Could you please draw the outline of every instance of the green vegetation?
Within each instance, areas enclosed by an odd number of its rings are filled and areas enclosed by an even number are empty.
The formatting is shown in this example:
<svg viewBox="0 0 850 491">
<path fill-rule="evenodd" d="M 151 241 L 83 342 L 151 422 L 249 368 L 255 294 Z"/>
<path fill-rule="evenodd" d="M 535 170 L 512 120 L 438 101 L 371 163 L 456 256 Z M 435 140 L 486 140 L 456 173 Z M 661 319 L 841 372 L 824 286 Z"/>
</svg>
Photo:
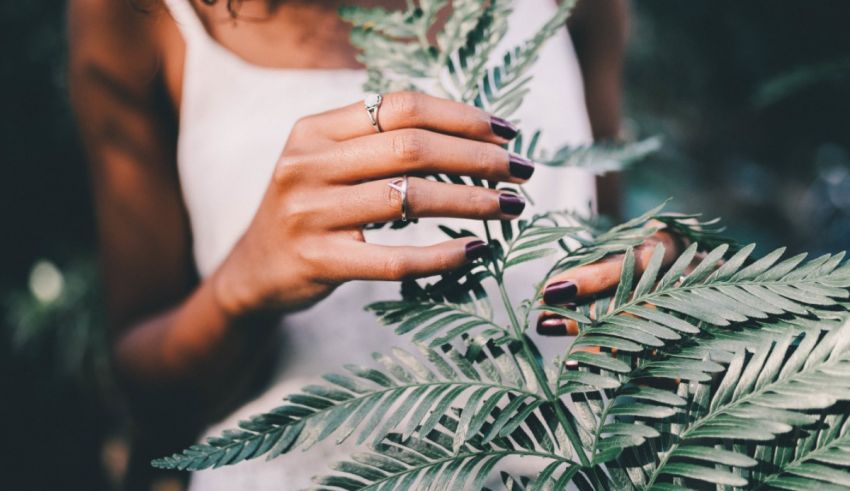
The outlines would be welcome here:
<svg viewBox="0 0 850 491">
<path fill-rule="evenodd" d="M 319 489 L 422 489 L 482 489 L 507 458 L 532 455 L 540 466 L 528 477 L 499 472 L 505 489 L 565 489 L 570 482 L 582 490 L 723 488 L 840 489 L 850 488 L 850 439 L 846 401 L 850 400 L 850 325 L 847 321 L 850 269 L 841 253 L 807 260 L 805 255 L 783 258 L 783 248 L 756 259 L 753 244 L 741 247 L 721 237 L 717 221 L 700 221 L 700 216 L 666 213 L 659 207 L 623 224 L 608 229 L 571 213 L 549 212 L 515 224 L 501 223 L 500 239 L 487 228 L 492 257 L 431 283 L 404 282 L 401 300 L 380 302 L 367 307 L 414 347 L 375 356 L 375 367 L 345 366 L 345 373 L 326 374 L 324 383 L 287 396 L 284 404 L 206 442 L 154 462 L 157 467 L 195 470 L 234 464 L 263 455 L 271 459 L 330 437 L 368 445 L 368 450 L 334 466 L 335 473 L 315 479 Z M 508 52 L 495 67 L 487 62 L 506 29 L 510 1 L 453 1 L 453 14 L 433 46 L 427 34 L 445 1 L 423 0 L 400 12 L 346 7 L 341 13 L 356 26 L 353 38 L 370 72 L 370 90 L 421 89 L 424 81 L 436 82 L 435 92 L 508 117 L 521 105 L 539 48 L 567 19 L 573 2 L 566 1 L 534 38 Z M 539 285 L 529 285 L 529 297 L 517 303 L 508 297 L 505 272 L 521 264 L 546 258 L 554 265 L 542 280 L 566 269 L 590 263 L 617 252 L 626 257 L 619 286 L 611 296 L 573 310 L 545 307 L 577 321 L 580 332 L 568 350 L 555 360 L 544 359 L 527 332 L 539 308 Z M 602 170 L 640 157 L 657 145 L 650 142 L 549 152 L 536 148 L 537 132 L 526 132 L 513 149 L 543 162 Z M 661 268 L 664 249 L 658 245 L 645 272 L 635 275 L 633 249 L 663 226 L 688 238 L 691 244 L 666 271 Z M 511 322 L 499 324 L 485 286 L 498 293 L 497 304 Z M 470 235 L 470 231 L 444 229 L 449 236 Z"/>
</svg>

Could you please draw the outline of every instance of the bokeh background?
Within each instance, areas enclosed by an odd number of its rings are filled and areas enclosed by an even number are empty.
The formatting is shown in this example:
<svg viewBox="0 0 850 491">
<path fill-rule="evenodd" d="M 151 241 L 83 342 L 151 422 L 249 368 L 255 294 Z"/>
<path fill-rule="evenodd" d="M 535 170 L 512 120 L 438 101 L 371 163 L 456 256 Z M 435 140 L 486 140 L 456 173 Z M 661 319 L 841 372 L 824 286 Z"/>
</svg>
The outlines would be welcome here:
<svg viewBox="0 0 850 491">
<path fill-rule="evenodd" d="M 626 212 L 632 216 L 672 196 L 674 209 L 724 217 L 734 239 L 759 242 L 761 252 L 784 244 L 792 251 L 821 252 L 843 250 L 850 246 L 850 28 L 850 2 L 843 0 L 748 0 L 646 0 L 633 3 L 632 38 L 626 74 L 626 131 L 635 136 L 662 135 L 665 144 L 661 152 L 627 172 Z M 110 489 L 124 461 L 122 438 L 103 349 L 96 280 L 93 223 L 85 166 L 67 102 L 65 73 L 64 2 L 51 0 L 0 3 L 0 217 L 0 433 L 0 489 Z"/>
</svg>

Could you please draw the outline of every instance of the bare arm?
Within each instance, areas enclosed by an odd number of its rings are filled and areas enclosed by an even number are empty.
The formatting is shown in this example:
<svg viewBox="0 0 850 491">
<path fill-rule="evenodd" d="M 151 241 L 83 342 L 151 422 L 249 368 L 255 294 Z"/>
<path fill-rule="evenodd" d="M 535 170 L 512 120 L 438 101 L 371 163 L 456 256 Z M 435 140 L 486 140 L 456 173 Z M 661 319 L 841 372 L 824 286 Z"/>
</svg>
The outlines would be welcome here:
<svg viewBox="0 0 850 491">
<path fill-rule="evenodd" d="M 618 137 L 620 127 L 622 96 L 622 68 L 628 30 L 628 6 L 626 0 L 580 0 L 569 22 L 570 30 L 584 77 L 585 97 L 593 133 L 595 139 L 609 139 Z M 617 217 L 621 215 L 621 199 L 622 189 L 620 174 L 610 174 L 597 180 L 600 212 Z"/>
<path fill-rule="evenodd" d="M 99 233 L 100 250 L 115 363 L 135 404 L 142 404 L 145 418 L 164 412 L 173 416 L 182 410 L 190 414 L 201 408 L 216 406 L 231 397 L 251 369 L 246 347 L 258 337 L 266 335 L 265 324 L 226 314 L 217 303 L 210 280 L 198 283 L 192 267 L 189 231 L 176 173 L 175 156 L 176 122 L 164 87 L 162 66 L 154 33 L 161 27 L 163 12 L 143 13 L 133 10 L 129 2 L 109 0 L 74 0 L 69 5 L 71 98 L 90 162 Z M 247 324 L 241 329 L 231 328 L 238 323 Z"/>
<path fill-rule="evenodd" d="M 517 128 L 474 107 L 413 93 L 386 94 L 380 115 L 383 132 L 377 135 L 364 116 L 363 101 L 317 115 L 304 116 L 292 130 L 252 222 L 218 269 L 199 284 L 191 272 L 190 239 L 175 168 L 174 121 L 163 116 L 161 54 L 165 49 L 157 46 L 157 14 L 136 13 L 124 2 L 109 0 L 76 0 L 71 3 L 72 97 L 90 156 L 113 332 L 115 361 L 133 393 L 171 418 L 179 411 L 197 412 L 228 399 L 250 368 L 275 316 L 309 307 L 329 295 L 339 284 L 352 280 L 392 280 L 433 275 L 457 268 L 483 255 L 485 244 L 465 237 L 425 247 L 391 247 L 364 243 L 363 225 L 399 219 L 399 194 L 386 192 L 395 176 L 411 174 L 407 216 L 514 219 L 526 205 L 521 197 L 496 190 L 441 183 L 413 176 L 432 173 L 465 175 L 498 181 L 525 182 L 533 172 L 533 163 L 509 153 L 501 147 L 517 134 Z"/>
</svg>

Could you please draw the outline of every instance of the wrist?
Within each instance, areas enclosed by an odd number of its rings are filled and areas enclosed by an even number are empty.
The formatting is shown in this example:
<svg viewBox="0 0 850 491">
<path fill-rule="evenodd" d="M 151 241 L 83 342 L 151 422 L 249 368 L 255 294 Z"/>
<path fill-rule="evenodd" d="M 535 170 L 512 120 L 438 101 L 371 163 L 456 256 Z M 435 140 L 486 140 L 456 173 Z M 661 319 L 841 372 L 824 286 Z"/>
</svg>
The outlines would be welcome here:
<svg viewBox="0 0 850 491">
<path fill-rule="evenodd" d="M 226 260 L 215 272 L 210 279 L 214 300 L 221 313 L 230 321 L 238 320 L 259 311 L 261 302 L 257 300 L 258 296 L 253 290 L 250 282 L 243 279 L 242 268 L 232 265 L 231 260 Z"/>
</svg>

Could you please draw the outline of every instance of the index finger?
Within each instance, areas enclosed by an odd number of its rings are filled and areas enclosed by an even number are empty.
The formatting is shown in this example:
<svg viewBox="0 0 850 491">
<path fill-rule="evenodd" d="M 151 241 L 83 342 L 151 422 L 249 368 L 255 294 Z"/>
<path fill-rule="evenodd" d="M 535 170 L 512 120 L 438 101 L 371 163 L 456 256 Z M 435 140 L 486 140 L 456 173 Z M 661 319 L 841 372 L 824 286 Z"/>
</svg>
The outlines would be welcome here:
<svg viewBox="0 0 850 491">
<path fill-rule="evenodd" d="M 503 144 L 513 139 L 518 133 L 518 128 L 507 120 L 491 115 L 476 107 L 458 102 L 413 92 L 396 92 L 385 95 L 377 111 L 377 120 L 383 132 L 409 128 L 418 128 L 490 143 Z M 362 100 L 353 104 L 305 118 L 301 123 L 333 140 L 341 141 L 376 133 Z"/>
</svg>

